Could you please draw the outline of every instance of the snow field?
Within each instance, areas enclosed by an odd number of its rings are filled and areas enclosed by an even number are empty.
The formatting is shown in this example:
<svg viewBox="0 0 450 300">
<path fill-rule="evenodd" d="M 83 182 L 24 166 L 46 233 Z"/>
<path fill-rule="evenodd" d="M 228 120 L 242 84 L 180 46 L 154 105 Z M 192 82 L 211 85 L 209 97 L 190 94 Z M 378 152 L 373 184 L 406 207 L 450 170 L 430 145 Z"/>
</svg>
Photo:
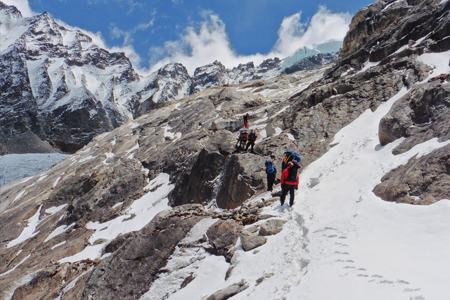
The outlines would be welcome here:
<svg viewBox="0 0 450 300">
<path fill-rule="evenodd" d="M 427 78 L 422 82 L 427 82 L 428 80 L 441 74 L 449 74 L 450 72 L 450 68 L 449 64 L 450 58 L 450 51 L 446 51 L 448 52 L 436 53 L 425 53 L 418 57 L 417 59 L 422 62 L 433 67 L 433 69 L 428 78 Z"/>
<path fill-rule="evenodd" d="M 434 139 L 417 146 L 406 153 L 396 156 L 392 155 L 392 150 L 403 140 L 399 140 L 384 147 L 379 145 L 377 132 L 379 121 L 387 112 L 394 102 L 407 92 L 403 89 L 399 94 L 373 112 L 367 111 L 351 124 L 337 134 L 334 143 L 338 143 L 328 153 L 305 169 L 300 178 L 301 185 L 297 194 L 297 203 L 294 207 L 296 212 L 304 214 L 309 233 L 309 261 L 308 272 L 303 278 L 301 283 L 287 295 L 287 299 L 297 299 L 301 295 L 303 299 L 444 299 L 449 292 L 448 285 L 443 284 L 443 278 L 450 278 L 450 238 L 448 234 L 450 227 L 450 201 L 444 200 L 430 206 L 415 206 L 386 202 L 378 198 L 372 193 L 372 189 L 381 181 L 381 177 L 394 168 L 404 163 L 417 154 L 422 155 L 449 143 L 439 143 Z M 319 178 L 319 184 L 310 189 L 306 186 L 310 178 Z M 322 288 L 325 282 L 328 288 Z"/>
<path fill-rule="evenodd" d="M 20 235 L 15 239 L 9 242 L 5 247 L 10 248 L 23 242 L 24 241 L 37 235 L 40 232 L 35 232 L 36 229 L 39 224 L 39 218 L 42 206 L 42 204 L 37 211 L 28 221 L 28 225 L 24 229 Z"/>
</svg>

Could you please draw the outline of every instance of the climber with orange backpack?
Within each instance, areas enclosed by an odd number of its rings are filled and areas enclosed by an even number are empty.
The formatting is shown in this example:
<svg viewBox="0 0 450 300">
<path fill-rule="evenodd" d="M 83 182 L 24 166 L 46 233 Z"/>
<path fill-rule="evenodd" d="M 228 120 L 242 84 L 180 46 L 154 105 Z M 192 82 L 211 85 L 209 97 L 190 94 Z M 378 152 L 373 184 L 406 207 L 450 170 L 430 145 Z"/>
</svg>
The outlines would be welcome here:
<svg viewBox="0 0 450 300">
<path fill-rule="evenodd" d="M 248 136 L 247 129 L 244 128 L 239 131 L 238 137 L 236 145 L 236 147 L 242 149 L 240 150 L 244 150 L 244 148 L 246 145 L 248 138 Z"/>
</svg>

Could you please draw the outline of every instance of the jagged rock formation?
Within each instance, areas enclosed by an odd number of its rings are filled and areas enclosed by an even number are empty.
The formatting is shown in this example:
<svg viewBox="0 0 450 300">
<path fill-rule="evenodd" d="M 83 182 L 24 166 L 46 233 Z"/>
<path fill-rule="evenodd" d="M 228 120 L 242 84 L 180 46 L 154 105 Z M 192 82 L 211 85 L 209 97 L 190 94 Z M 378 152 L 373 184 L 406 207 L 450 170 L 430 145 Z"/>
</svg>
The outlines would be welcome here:
<svg viewBox="0 0 450 300">
<path fill-rule="evenodd" d="M 226 69 L 220 62 L 216 61 L 211 64 L 196 69 L 194 75 L 192 91 L 194 93 L 204 90 L 210 87 L 214 87 L 226 85 L 233 85 L 261 79 L 270 79 L 280 74 L 281 70 L 281 60 L 277 58 L 272 59 L 268 59 L 262 62 L 259 66 L 255 67 L 252 61 L 246 64 L 240 64 L 239 66 L 232 69 Z M 317 67 L 313 69 L 319 69 Z"/>
<path fill-rule="evenodd" d="M 290 221 L 288 226 L 279 221 L 264 221 L 273 218 L 267 209 L 278 197 L 254 203 L 251 198 L 261 194 L 265 187 L 264 159 L 270 154 L 280 159 L 285 149 L 293 149 L 300 153 L 305 167 L 332 147 L 335 134 L 367 110 L 374 110 L 397 94 L 399 99 L 380 124 L 380 146 L 402 137 L 406 138 L 394 152 L 401 153 L 432 137 L 447 141 L 448 74 L 437 74 L 424 55 L 449 50 L 445 37 L 450 35 L 449 22 L 437 23 L 437 16 L 447 19 L 450 3 L 438 0 L 414 1 L 379 0 L 356 14 L 337 62 L 327 70 L 303 71 L 266 80 L 259 80 L 234 86 L 218 86 L 203 79 L 210 70 L 219 83 L 225 71 L 218 63 L 198 73 L 198 83 L 212 87 L 186 97 L 175 104 L 164 105 L 110 132 L 99 135 L 81 150 L 56 165 L 45 173 L 0 188 L 0 255 L 5 263 L 0 266 L 0 299 L 20 299 L 42 295 L 43 291 L 52 288 L 51 299 L 88 299 L 94 295 L 108 299 L 163 299 L 195 282 L 195 271 L 206 257 L 219 257 L 227 264 L 226 279 L 233 278 L 233 272 L 240 263 L 236 248 L 247 250 L 246 254 L 256 255 L 259 247 L 270 240 L 267 235 L 278 234 L 290 226 L 301 231 L 304 239 L 308 234 L 300 217 Z M 426 205 L 448 197 L 448 146 L 440 149 L 416 158 L 386 175 L 374 192 L 385 200 Z M 242 114 L 251 114 L 250 125 L 259 134 L 254 154 L 235 151 L 236 134 L 242 123 Z M 227 282 L 228 290 L 221 289 L 208 295 L 212 299 L 242 291 L 248 284 L 252 289 L 275 274 L 261 274 L 256 282 Z M 26 240 L 21 238 L 28 221 L 37 225 Z M 98 251 L 96 260 L 86 259 L 85 252 Z M 298 270 L 302 272 L 309 262 L 300 260 Z M 123 229 L 120 235 L 113 235 L 114 225 Z M 214 210 L 215 205 L 224 210 Z M 160 212 L 155 216 L 149 212 Z"/>
</svg>

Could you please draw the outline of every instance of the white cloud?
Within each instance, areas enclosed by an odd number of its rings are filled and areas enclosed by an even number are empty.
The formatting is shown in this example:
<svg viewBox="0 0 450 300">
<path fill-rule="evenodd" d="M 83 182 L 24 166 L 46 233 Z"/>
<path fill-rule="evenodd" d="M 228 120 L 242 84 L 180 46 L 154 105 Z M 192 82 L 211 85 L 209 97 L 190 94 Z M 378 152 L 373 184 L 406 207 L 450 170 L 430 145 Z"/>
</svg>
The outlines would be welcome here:
<svg viewBox="0 0 450 300">
<path fill-rule="evenodd" d="M 131 45 L 134 41 L 134 40 L 132 37 L 132 32 L 123 31 L 116 26 L 114 24 L 111 30 L 111 35 L 115 38 L 119 38 L 123 37 L 124 41 L 123 44 L 123 46 L 127 46 Z"/>
<path fill-rule="evenodd" d="M 29 5 L 28 0 L 0 0 L 7 5 L 12 5 L 17 7 L 21 12 L 23 17 L 30 17 L 37 14 L 34 12 L 33 12 Z"/>
<path fill-rule="evenodd" d="M 278 31 L 278 39 L 270 53 L 264 54 L 259 53 L 248 56 L 241 56 L 236 54 L 231 45 L 222 20 L 215 14 L 209 11 L 204 12 L 204 20 L 198 30 L 193 27 L 186 28 L 185 33 L 176 41 L 166 41 L 163 47 L 154 47 L 150 49 L 151 58 L 150 62 L 150 70 L 155 71 L 167 63 L 176 62 L 183 63 L 192 75 L 196 68 L 212 62 L 218 60 L 229 68 L 234 67 L 241 63 L 246 63 L 252 61 L 257 65 L 265 59 L 275 57 L 284 58 L 294 53 L 298 48 L 311 46 L 331 40 L 344 39 L 351 19 L 350 13 L 343 13 L 333 14 L 322 5 L 308 24 L 300 24 L 301 13 L 295 14 L 284 19 Z"/>
<path fill-rule="evenodd" d="M 343 13 L 333 14 L 323 6 L 321 6 L 316 14 L 312 18 L 306 31 L 304 30 L 305 25 L 300 23 L 300 12 L 284 19 L 278 32 L 279 38 L 275 45 L 273 52 L 278 53 L 283 57 L 289 56 L 298 49 L 302 47 L 310 47 L 317 44 L 332 40 L 343 40 L 348 30 L 348 26 L 351 20 L 351 17 L 349 13 Z"/>
<path fill-rule="evenodd" d="M 212 62 L 216 60 L 221 61 L 226 67 L 235 66 L 241 63 L 251 61 L 262 62 L 266 56 L 259 54 L 248 56 L 240 56 L 235 53 L 231 46 L 225 29 L 225 25 L 216 14 L 209 13 L 205 18 L 198 31 L 191 27 L 186 28 L 184 35 L 177 41 L 166 41 L 163 48 L 155 48 L 150 49 L 150 53 L 154 58 L 150 61 L 151 65 L 151 70 L 155 71 L 166 64 L 172 62 L 178 62 L 184 64 L 191 74 L 198 67 Z"/>
</svg>

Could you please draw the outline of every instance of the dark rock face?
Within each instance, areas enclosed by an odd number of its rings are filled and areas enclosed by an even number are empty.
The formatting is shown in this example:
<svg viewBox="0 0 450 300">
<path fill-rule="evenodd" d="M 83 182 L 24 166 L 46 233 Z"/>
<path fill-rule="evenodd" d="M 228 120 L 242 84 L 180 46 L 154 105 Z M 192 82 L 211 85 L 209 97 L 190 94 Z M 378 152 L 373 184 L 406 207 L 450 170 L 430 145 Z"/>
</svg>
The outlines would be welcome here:
<svg viewBox="0 0 450 300">
<path fill-rule="evenodd" d="M 96 101 L 90 93 L 80 95 L 82 98 L 72 100 L 81 102 L 80 108 L 75 110 L 69 105 L 57 108 L 48 114 L 43 114 L 42 118 L 45 119 L 44 125 L 47 133 L 47 139 L 50 140 L 53 146 L 63 152 L 68 153 L 74 153 L 89 142 L 94 137 L 102 133 L 109 131 L 113 129 L 110 119 L 102 104 Z M 90 116 L 92 111 L 98 112 L 94 116 Z"/>
<path fill-rule="evenodd" d="M 263 158 L 249 154 L 243 154 L 245 155 L 232 156 L 227 160 L 223 171 L 225 175 L 221 179 L 222 183 L 217 195 L 217 203 L 219 207 L 230 209 L 231 208 L 236 208 L 255 193 L 255 189 L 262 189 L 264 185 L 262 177 L 264 162 Z"/>
<path fill-rule="evenodd" d="M 350 27 L 349 31 L 345 37 L 343 46 L 339 54 L 338 64 L 332 69 L 336 69 L 347 64 L 351 64 L 357 69 L 367 60 L 374 62 L 380 61 L 392 54 L 402 47 L 408 45 L 409 41 L 416 41 L 426 36 L 428 37 L 420 42 L 413 51 L 420 51 L 421 46 L 427 45 L 433 51 L 440 52 L 448 50 L 450 46 L 449 42 L 441 39 L 448 34 L 448 20 L 449 16 L 445 13 L 448 9 L 448 3 L 439 5 L 439 0 L 413 1 L 377 0 L 372 4 L 358 11 L 353 18 Z"/>
<path fill-rule="evenodd" d="M 151 284 L 155 279 L 158 272 L 166 263 L 174 248 L 179 242 L 201 218 L 197 217 L 183 219 L 176 217 L 171 218 L 164 218 L 155 220 L 141 230 L 133 239 L 116 251 L 114 256 L 106 259 L 102 261 L 87 280 L 81 299 L 91 299 L 93 296 L 96 299 L 139 299 L 149 288 Z"/>
<path fill-rule="evenodd" d="M 448 187 L 450 186 L 450 146 L 446 146 L 425 156 L 412 158 L 407 164 L 399 167 L 386 174 L 382 179 L 382 183 L 376 186 L 373 191 L 377 196 L 387 201 L 420 205 L 428 205 L 443 199 L 450 199 L 450 191 Z"/>
<path fill-rule="evenodd" d="M 18 47 L 13 49 L 3 55 L 4 59 L 0 59 L 0 140 L 8 141 L 16 135 L 27 133 L 30 129 L 38 135 L 42 137 L 43 131 L 37 119 L 38 109 L 33 97 L 26 68 L 26 62 L 25 57 L 22 53 L 24 49 L 18 45 Z M 5 145 L 1 154 L 5 154 L 9 152 L 9 148 L 14 147 L 14 142 L 11 146 Z"/>
<path fill-rule="evenodd" d="M 379 129 L 380 145 L 385 145 L 403 136 L 407 139 L 393 151 L 396 155 L 407 151 L 416 145 L 435 137 L 442 141 L 450 139 L 448 116 L 450 105 L 450 87 L 446 84 L 445 85 L 437 81 L 425 84 L 416 88 L 394 104 L 389 113 L 380 121 Z"/>
<path fill-rule="evenodd" d="M 224 156 L 218 153 L 209 153 L 203 149 L 199 154 L 197 159 L 189 173 L 185 173 L 180 184 L 177 184 L 171 196 L 174 200 L 171 204 L 175 206 L 190 203 L 205 203 L 214 197 L 214 180 L 220 173 L 225 160 Z"/>
</svg>

